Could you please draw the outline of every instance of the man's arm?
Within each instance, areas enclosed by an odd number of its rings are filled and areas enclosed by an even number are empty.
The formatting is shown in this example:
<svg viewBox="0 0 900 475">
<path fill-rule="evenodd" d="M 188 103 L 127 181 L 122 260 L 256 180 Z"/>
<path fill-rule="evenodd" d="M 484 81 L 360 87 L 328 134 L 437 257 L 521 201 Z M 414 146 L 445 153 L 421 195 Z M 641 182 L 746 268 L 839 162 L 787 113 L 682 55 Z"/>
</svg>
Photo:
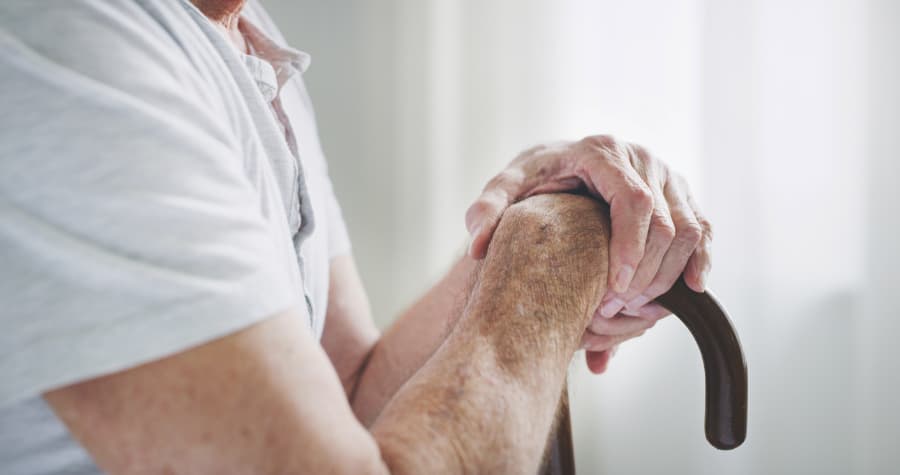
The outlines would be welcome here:
<svg viewBox="0 0 900 475">
<path fill-rule="evenodd" d="M 579 197 L 538 197 L 509 208 L 462 317 L 438 352 L 399 391 L 367 432 L 354 416 L 343 394 L 338 376 L 295 312 L 286 312 L 227 337 L 140 367 L 66 387 L 46 394 L 49 403 L 105 471 L 112 473 L 447 473 L 459 472 L 504 473 L 532 471 L 537 467 L 552 420 L 568 362 L 605 286 L 605 273 L 590 271 L 605 268 L 606 227 L 598 203 Z"/>
<path fill-rule="evenodd" d="M 547 195 L 530 198 L 509 208 L 498 227 L 463 314 L 447 340 L 397 394 L 374 423 L 373 430 L 380 442 L 387 459 L 425 439 L 433 442 L 401 457 L 399 467 L 411 470 L 423 467 L 433 469 L 428 473 L 533 473 L 538 468 L 557 407 L 568 363 L 580 343 L 580 338 L 606 288 L 608 227 L 603 206 L 592 199 L 569 195 Z M 437 449 L 454 453 L 456 457 L 438 457 Z M 382 424 L 389 421 L 401 424 Z"/>
<path fill-rule="evenodd" d="M 466 213 L 466 221 L 472 240 L 468 255 L 457 262 L 449 274 L 397 320 L 379 341 L 363 298 L 358 306 L 337 305 L 329 315 L 323 343 L 330 356 L 344 361 L 342 376 L 353 397 L 353 407 L 364 422 L 369 423 L 393 394 L 430 356 L 445 337 L 444 329 L 452 326 L 460 313 L 459 300 L 466 295 L 475 259 L 483 258 L 500 217 L 511 204 L 532 195 L 585 188 L 593 195 L 609 203 L 614 231 L 610 245 L 610 288 L 583 338 L 588 367 L 595 373 L 603 373 L 617 344 L 641 334 L 670 312 L 653 301 L 668 289 L 682 273 L 691 289 L 702 292 L 710 266 L 711 226 L 698 207 L 685 180 L 641 146 L 621 141 L 609 136 L 588 136 L 578 142 L 564 142 L 534 147 L 522 153 L 486 185 L 481 195 Z M 364 293 L 352 283 L 359 280 L 351 265 L 336 266 L 332 281 L 333 297 L 330 302 L 352 300 L 352 296 Z M 342 313 L 343 309 L 352 310 L 353 314 Z"/>
<path fill-rule="evenodd" d="M 322 345 L 338 372 L 355 413 L 363 425 L 370 426 L 396 392 L 434 353 L 447 337 L 461 315 L 477 278 L 478 262 L 464 254 L 452 267 L 449 272 L 397 318 L 380 337 L 372 319 L 370 308 L 352 257 L 348 256 L 337 257 L 332 261 L 328 313 L 322 340 Z M 608 356 L 607 352 L 600 352 L 643 333 L 669 312 L 661 312 L 649 315 L 620 316 L 610 319 L 596 317 L 581 342 L 596 351 L 588 356 Z M 589 357 L 588 364 L 593 370 L 595 366 Z M 600 272 L 590 268 L 589 273 Z"/>
<path fill-rule="evenodd" d="M 404 312 L 380 335 L 374 324 L 366 295 L 351 256 L 340 256 L 331 261 L 328 313 L 321 343 L 338 372 L 355 413 L 364 425 L 369 426 L 396 392 L 415 372 L 419 370 L 446 338 L 462 313 L 470 291 L 476 279 L 476 261 L 466 256 L 459 259 L 445 276 Z"/>
<path fill-rule="evenodd" d="M 305 317 L 295 308 L 234 334 L 165 359 L 47 393 L 46 400 L 103 471 L 112 474 L 150 474 L 165 473 L 208 474 L 385 473 L 374 441 L 355 420 L 341 392 L 340 384 L 319 345 L 304 326 Z"/>
</svg>

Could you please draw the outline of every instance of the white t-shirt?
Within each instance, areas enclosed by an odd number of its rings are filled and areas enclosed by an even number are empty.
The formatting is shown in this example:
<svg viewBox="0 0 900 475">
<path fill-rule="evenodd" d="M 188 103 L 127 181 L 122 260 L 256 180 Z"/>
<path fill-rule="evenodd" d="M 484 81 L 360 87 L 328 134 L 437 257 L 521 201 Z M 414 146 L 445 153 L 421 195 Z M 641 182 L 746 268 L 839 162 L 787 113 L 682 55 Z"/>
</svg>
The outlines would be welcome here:
<svg viewBox="0 0 900 475">
<path fill-rule="evenodd" d="M 327 303 L 330 258 L 349 252 L 349 242 L 318 141 L 312 109 L 300 76 L 309 57 L 283 46 L 283 39 L 258 4 L 251 0 L 245 10 L 244 31 L 253 45 L 254 59 L 239 53 L 188 0 L 4 0 L 0 5 L 0 374 L 0 474 L 98 474 L 96 467 L 40 398 L 42 392 L 165 357 L 233 332 L 299 303 L 314 335 L 321 336 Z"/>
</svg>

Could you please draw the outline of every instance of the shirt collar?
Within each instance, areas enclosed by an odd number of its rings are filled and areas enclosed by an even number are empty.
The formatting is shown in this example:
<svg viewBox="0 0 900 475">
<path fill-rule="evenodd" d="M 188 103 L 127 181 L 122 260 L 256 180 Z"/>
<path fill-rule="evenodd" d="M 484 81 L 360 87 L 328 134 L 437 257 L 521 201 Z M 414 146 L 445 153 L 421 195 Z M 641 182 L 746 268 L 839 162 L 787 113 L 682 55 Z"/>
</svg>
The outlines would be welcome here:
<svg viewBox="0 0 900 475">
<path fill-rule="evenodd" d="M 296 73 L 304 73 L 309 67 L 311 59 L 309 54 L 292 48 L 279 45 L 269 37 L 259 28 L 246 18 L 242 17 L 239 22 L 239 28 L 249 44 L 251 51 L 250 55 L 244 55 L 245 63 L 256 81 L 267 100 L 272 100 L 278 93 L 283 85 Z"/>
</svg>

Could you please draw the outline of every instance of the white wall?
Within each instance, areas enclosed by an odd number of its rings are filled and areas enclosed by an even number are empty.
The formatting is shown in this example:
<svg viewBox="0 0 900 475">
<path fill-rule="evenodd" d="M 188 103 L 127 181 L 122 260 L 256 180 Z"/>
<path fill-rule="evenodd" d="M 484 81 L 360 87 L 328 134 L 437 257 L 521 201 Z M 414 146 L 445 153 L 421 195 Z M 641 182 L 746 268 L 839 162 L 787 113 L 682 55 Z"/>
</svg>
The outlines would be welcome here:
<svg viewBox="0 0 900 475">
<path fill-rule="evenodd" d="M 751 371 L 751 421 L 748 442 L 739 456 L 745 473 L 853 473 L 852 423 L 856 415 L 853 405 L 855 316 L 863 285 L 863 181 L 865 157 L 865 5 L 859 1 L 707 2 L 705 153 L 707 176 L 711 181 L 711 212 L 721 231 L 717 240 L 717 286 L 738 317 Z M 723 468 L 731 463 L 719 457 L 707 467 Z"/>
<path fill-rule="evenodd" d="M 891 295 L 898 282 L 897 158 L 900 69 L 900 10 L 893 0 L 637 0 L 628 2 L 576 0 L 384 0 L 376 3 L 358 0 L 264 0 L 294 45 L 313 54 L 313 66 L 305 75 L 313 95 L 335 185 L 349 221 L 355 252 L 382 326 L 445 268 L 464 243 L 463 211 L 488 177 L 520 150 L 539 141 L 608 131 L 645 143 L 690 178 L 716 228 L 713 288 L 730 310 L 745 346 L 751 376 L 750 424 L 747 444 L 732 452 L 716 452 L 702 436 L 703 379 L 699 356 L 688 334 L 675 319 L 664 321 L 640 340 L 624 345 L 606 376 L 592 378 L 576 360 L 571 383 L 579 467 L 582 473 L 889 473 L 900 458 L 892 448 L 900 426 L 893 405 L 900 359 L 894 341 L 899 329 Z"/>
<path fill-rule="evenodd" d="M 900 263 L 900 190 L 897 183 L 900 174 L 900 73 L 900 3 L 892 0 L 870 0 L 868 4 L 868 27 L 867 134 L 869 139 L 866 145 L 867 179 L 864 195 L 866 199 L 865 282 L 860 301 L 859 312 L 853 312 L 859 321 L 853 335 L 858 346 L 858 368 L 852 380 L 857 390 L 853 402 L 858 410 L 854 426 L 854 466 L 858 473 L 895 473 L 900 462 L 896 444 L 900 437 L 900 417 L 897 406 L 900 395 L 900 362 L 897 340 L 900 331 L 897 298 Z"/>
</svg>

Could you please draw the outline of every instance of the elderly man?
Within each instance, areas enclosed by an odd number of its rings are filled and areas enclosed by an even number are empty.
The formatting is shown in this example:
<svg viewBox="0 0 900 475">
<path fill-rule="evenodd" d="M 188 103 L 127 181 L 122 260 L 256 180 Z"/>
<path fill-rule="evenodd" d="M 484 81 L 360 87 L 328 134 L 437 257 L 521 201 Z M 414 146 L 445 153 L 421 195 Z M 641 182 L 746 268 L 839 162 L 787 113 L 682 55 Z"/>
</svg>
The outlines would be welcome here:
<svg viewBox="0 0 900 475">
<path fill-rule="evenodd" d="M 616 344 L 639 334 L 667 313 L 652 302 L 682 274 L 693 289 L 702 290 L 709 267 L 709 226 L 696 209 L 684 182 L 642 148 L 603 136 L 537 147 L 522 153 L 486 187 L 465 218 L 473 243 L 448 274 L 380 336 L 372 321 L 338 206 L 330 185 L 301 75 L 310 62 L 306 54 L 288 47 L 259 4 L 242 0 L 5 0 L 0 6 L 0 318 L 0 469 L 3 474 L 65 474 L 526 473 L 538 467 L 570 357 L 584 347 L 591 370 L 602 373 Z M 579 188 L 598 198 L 546 195 Z M 610 204 L 611 230 L 600 216 L 607 211 L 599 198 Z"/>
</svg>

